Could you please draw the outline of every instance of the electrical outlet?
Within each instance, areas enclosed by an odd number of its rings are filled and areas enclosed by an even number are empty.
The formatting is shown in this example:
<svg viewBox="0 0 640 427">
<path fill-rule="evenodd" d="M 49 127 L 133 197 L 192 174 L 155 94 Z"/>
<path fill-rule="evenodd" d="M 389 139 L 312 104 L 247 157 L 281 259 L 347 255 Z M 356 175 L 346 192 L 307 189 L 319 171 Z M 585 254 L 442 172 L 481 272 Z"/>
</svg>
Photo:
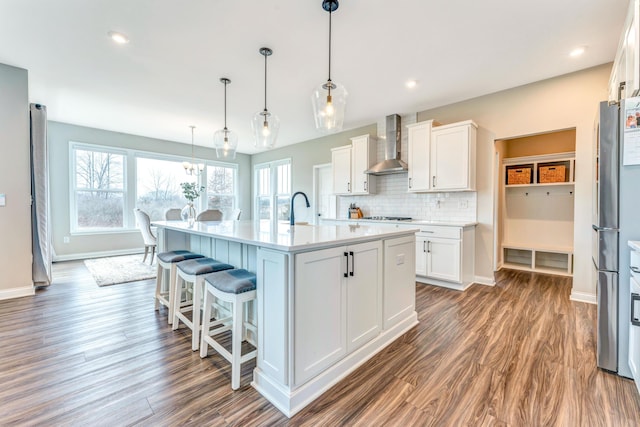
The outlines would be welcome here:
<svg viewBox="0 0 640 427">
<path fill-rule="evenodd" d="M 466 200 L 460 200 L 458 203 L 458 207 L 461 209 L 467 209 L 468 207 L 468 201 Z"/>
<path fill-rule="evenodd" d="M 63 241 L 65 244 L 70 242 L 70 240 L 69 236 L 64 236 L 63 239 Z"/>
</svg>

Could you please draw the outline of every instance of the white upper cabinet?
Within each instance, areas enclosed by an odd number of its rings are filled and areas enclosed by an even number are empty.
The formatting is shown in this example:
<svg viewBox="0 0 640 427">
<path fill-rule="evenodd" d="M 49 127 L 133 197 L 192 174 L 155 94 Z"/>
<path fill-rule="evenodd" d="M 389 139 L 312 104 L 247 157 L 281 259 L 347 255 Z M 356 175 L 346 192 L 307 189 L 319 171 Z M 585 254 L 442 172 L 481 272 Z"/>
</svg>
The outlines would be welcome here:
<svg viewBox="0 0 640 427">
<path fill-rule="evenodd" d="M 370 194 L 375 193 L 375 176 L 363 173 L 376 163 L 376 139 L 367 134 L 357 137 L 351 138 L 352 144 L 351 169 L 352 177 L 352 194 Z"/>
<path fill-rule="evenodd" d="M 430 166 L 429 162 L 430 156 L 430 146 L 432 123 L 432 119 L 407 126 L 408 132 L 408 192 L 425 192 L 430 190 Z"/>
<path fill-rule="evenodd" d="M 332 149 L 332 162 L 333 184 L 333 194 L 351 194 L 351 146 L 344 146 Z"/>
<path fill-rule="evenodd" d="M 433 127 L 432 121 L 421 122 L 408 126 L 408 192 L 432 192 L 475 191 L 476 132 L 477 126 L 473 121 L 468 120 L 447 125 Z"/>
<path fill-rule="evenodd" d="M 475 191 L 476 126 L 472 121 L 465 121 L 448 125 L 435 127 L 432 129 L 431 142 L 431 157 L 430 161 L 431 177 L 431 191 Z"/>
<path fill-rule="evenodd" d="M 343 195 L 363 195 L 375 193 L 375 176 L 363 173 L 376 163 L 376 139 L 368 135 L 357 136 L 351 139 L 353 145 L 340 147 L 332 149 L 333 189 L 334 194 Z"/>
<path fill-rule="evenodd" d="M 609 101 L 618 101 L 622 98 L 627 98 L 639 95 L 640 89 L 640 0 L 630 1 L 624 28 L 621 35 L 609 82 Z M 619 90 L 619 85 L 624 82 L 624 87 L 622 91 Z"/>
</svg>

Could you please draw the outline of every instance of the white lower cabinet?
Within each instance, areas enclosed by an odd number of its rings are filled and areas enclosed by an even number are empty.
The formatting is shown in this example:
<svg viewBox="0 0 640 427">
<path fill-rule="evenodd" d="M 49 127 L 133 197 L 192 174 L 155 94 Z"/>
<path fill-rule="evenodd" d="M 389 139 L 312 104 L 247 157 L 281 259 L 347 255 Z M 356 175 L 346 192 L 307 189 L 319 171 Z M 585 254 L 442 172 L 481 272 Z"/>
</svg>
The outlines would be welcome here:
<svg viewBox="0 0 640 427">
<path fill-rule="evenodd" d="M 630 242 L 629 245 L 631 247 L 630 256 L 630 267 L 631 271 L 630 284 L 630 305 L 629 344 L 628 361 L 632 376 L 635 381 L 639 394 L 640 392 L 640 251 L 637 250 L 638 246 L 638 242 Z"/>
<path fill-rule="evenodd" d="M 462 227 L 440 226 L 421 226 L 419 231 L 416 235 L 415 254 L 416 252 L 416 280 L 423 283 L 433 284 L 459 290 L 465 290 L 474 280 L 474 251 L 475 239 L 474 226 Z"/>
<path fill-rule="evenodd" d="M 387 330 L 403 321 L 415 312 L 415 269 L 413 261 L 415 257 L 415 246 L 413 236 L 384 240 L 384 274 L 383 297 L 383 329 Z"/>
<path fill-rule="evenodd" d="M 426 276 L 437 279 L 446 280 L 454 282 L 460 282 L 462 273 L 460 268 L 461 254 L 461 241 L 453 239 L 431 238 L 427 240 Z"/>
<path fill-rule="evenodd" d="M 382 242 L 376 241 L 298 254 L 295 257 L 295 280 L 297 284 L 295 296 L 294 313 L 296 327 L 294 333 L 294 384 L 299 385 L 305 382 L 378 335 L 381 329 L 382 291 Z"/>
</svg>

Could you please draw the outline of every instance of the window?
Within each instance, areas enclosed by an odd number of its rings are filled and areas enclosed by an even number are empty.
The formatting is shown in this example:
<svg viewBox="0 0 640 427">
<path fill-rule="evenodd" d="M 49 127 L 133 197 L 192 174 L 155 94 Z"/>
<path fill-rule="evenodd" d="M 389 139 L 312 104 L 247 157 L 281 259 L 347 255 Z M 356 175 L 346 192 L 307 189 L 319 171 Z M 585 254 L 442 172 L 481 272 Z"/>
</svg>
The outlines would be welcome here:
<svg viewBox="0 0 640 427">
<path fill-rule="evenodd" d="M 124 203 L 126 194 L 125 183 L 125 177 L 126 159 L 125 154 L 115 151 L 92 150 L 73 146 L 72 150 L 73 168 L 73 175 L 72 184 L 74 188 L 72 200 L 73 207 L 72 216 L 75 220 L 75 230 L 84 231 L 120 228 L 125 226 Z"/>
<path fill-rule="evenodd" d="M 185 182 L 196 182 L 197 177 L 186 175 L 181 162 L 173 160 L 162 160 L 154 158 L 136 157 L 136 207 L 144 211 L 149 215 L 151 220 L 164 220 L 166 211 L 171 208 L 183 208 L 187 202 L 183 195 L 180 183 Z"/>
<path fill-rule="evenodd" d="M 218 165 L 209 165 L 206 169 L 206 191 L 207 209 L 218 209 L 222 211 L 225 218 L 229 216 L 235 208 L 236 192 L 235 186 L 236 180 L 236 168 Z"/>
<path fill-rule="evenodd" d="M 197 182 L 205 188 L 196 202 L 196 210 L 219 209 L 228 216 L 237 206 L 237 165 L 217 162 L 204 162 L 207 166 L 200 176 L 191 176 L 186 174 L 182 165 L 184 158 L 167 155 L 161 155 L 125 149 L 119 149 L 70 142 L 70 155 L 72 167 L 71 192 L 71 231 L 76 232 L 117 231 L 135 228 L 133 208 L 137 207 L 149 214 L 151 220 L 164 220 L 166 210 L 173 208 L 183 208 L 187 202 L 183 195 L 180 182 Z"/>
<path fill-rule="evenodd" d="M 255 190 L 255 205 L 254 210 L 258 219 L 265 220 L 270 220 L 274 218 L 278 220 L 288 220 L 289 216 L 291 191 L 290 159 L 264 164 L 256 165 L 254 170 Z"/>
</svg>

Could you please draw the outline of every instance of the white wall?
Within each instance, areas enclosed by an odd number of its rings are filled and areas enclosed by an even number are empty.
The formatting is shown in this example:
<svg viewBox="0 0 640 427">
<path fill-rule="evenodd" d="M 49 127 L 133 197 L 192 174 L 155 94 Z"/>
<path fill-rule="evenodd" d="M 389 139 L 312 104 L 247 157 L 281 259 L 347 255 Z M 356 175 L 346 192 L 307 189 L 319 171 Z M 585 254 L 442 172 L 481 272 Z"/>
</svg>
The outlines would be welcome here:
<svg viewBox="0 0 640 427">
<path fill-rule="evenodd" d="M 576 138 L 575 220 L 574 225 L 574 270 L 572 298 L 595 302 L 595 285 L 591 278 L 591 234 L 590 230 L 592 198 L 591 194 L 593 126 L 598 103 L 607 98 L 607 86 L 612 64 L 606 64 L 597 67 L 461 102 L 420 112 L 417 121 L 435 119 L 444 124 L 472 118 L 479 126 L 492 132 L 496 139 L 506 139 L 557 130 L 576 128 Z M 478 226 L 476 238 L 476 275 L 484 276 L 490 273 L 494 258 L 493 249 L 493 212 L 495 184 L 493 174 L 494 146 L 478 148 L 477 178 L 478 184 Z"/>
<path fill-rule="evenodd" d="M 4 299 L 33 294 L 31 249 L 30 166 L 29 112 L 28 105 L 28 74 L 26 70 L 0 64 L 0 194 L 5 194 L 6 206 L 0 208 L 0 273 L 0 299 Z"/>
</svg>

